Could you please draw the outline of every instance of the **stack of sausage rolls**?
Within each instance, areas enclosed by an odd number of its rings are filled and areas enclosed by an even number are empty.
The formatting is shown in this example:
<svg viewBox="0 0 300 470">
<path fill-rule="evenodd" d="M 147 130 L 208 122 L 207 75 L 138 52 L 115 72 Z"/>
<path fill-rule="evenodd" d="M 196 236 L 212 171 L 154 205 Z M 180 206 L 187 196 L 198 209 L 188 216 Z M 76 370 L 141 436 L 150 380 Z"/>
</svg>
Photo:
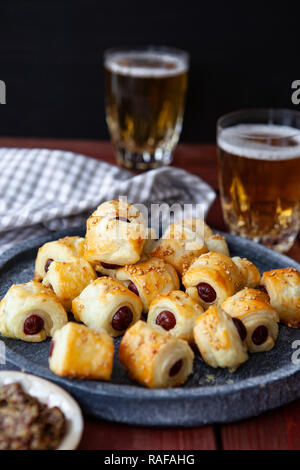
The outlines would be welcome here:
<svg viewBox="0 0 300 470">
<path fill-rule="evenodd" d="M 133 380 L 151 388 L 175 387 L 185 383 L 192 372 L 194 360 L 203 360 L 213 368 L 221 367 L 233 372 L 249 358 L 249 354 L 271 350 L 276 343 L 279 322 L 293 328 L 300 328 L 300 274 L 294 268 L 276 269 L 260 274 L 256 266 L 248 259 L 237 257 L 231 258 L 225 238 L 212 232 L 203 220 L 189 219 L 170 224 L 160 240 L 156 241 L 153 229 L 147 227 L 146 221 L 134 205 L 121 200 L 105 202 L 87 219 L 86 237 L 68 237 L 47 243 L 38 250 L 33 280 L 24 284 L 12 285 L 0 303 L 0 334 L 4 336 L 30 342 L 38 342 L 50 337 L 49 366 L 56 375 L 99 380 L 110 380 L 113 368 L 114 346 L 113 337 L 120 337 L 119 359 Z"/>
</svg>

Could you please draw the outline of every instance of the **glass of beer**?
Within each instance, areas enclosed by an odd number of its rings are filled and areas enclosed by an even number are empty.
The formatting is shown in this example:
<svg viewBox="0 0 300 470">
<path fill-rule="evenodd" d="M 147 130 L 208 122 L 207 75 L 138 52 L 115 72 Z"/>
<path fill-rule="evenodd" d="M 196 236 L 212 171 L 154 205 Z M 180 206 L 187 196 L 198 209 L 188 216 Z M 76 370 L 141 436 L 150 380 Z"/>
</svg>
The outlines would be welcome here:
<svg viewBox="0 0 300 470">
<path fill-rule="evenodd" d="M 232 233 L 246 237 L 282 252 L 287 250 L 292 246 L 300 227 L 300 112 L 280 109 L 254 109 L 240 111 L 225 115 L 218 120 L 217 127 L 217 138 L 220 194 L 224 218 Z"/>
<path fill-rule="evenodd" d="M 106 118 L 118 163 L 127 168 L 141 170 L 145 170 L 170 164 L 172 160 L 172 153 L 178 141 L 182 126 L 189 60 L 188 53 L 176 49 L 152 47 L 141 49 L 137 48 L 131 49 L 126 48 L 112 49 L 106 52 L 104 58 L 106 101 Z"/>
</svg>

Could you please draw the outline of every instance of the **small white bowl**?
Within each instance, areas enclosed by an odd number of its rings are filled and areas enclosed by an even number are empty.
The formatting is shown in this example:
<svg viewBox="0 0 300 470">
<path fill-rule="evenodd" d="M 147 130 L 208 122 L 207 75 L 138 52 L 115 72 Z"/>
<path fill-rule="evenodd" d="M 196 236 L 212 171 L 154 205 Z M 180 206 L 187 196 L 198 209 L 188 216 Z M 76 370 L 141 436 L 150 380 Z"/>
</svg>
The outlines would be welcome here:
<svg viewBox="0 0 300 470">
<path fill-rule="evenodd" d="M 57 450 L 75 450 L 79 444 L 83 431 L 83 419 L 81 411 L 77 403 L 68 393 L 58 386 L 48 381 L 33 375 L 14 371 L 0 371 L 0 387 L 12 383 L 17 382 L 21 384 L 25 392 L 39 399 L 41 402 L 46 404 L 50 407 L 58 406 L 63 412 L 67 422 L 67 426 L 66 433 Z"/>
</svg>

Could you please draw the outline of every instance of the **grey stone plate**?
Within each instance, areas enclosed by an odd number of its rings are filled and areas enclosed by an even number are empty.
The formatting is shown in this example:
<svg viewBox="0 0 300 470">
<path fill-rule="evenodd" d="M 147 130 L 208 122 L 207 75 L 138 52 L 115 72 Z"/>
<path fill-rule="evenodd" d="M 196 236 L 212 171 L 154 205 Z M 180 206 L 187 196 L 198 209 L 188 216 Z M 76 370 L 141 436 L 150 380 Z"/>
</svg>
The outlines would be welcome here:
<svg viewBox="0 0 300 470">
<path fill-rule="evenodd" d="M 284 326 L 280 326 L 279 338 L 273 350 L 266 353 L 252 354 L 249 360 L 233 374 L 221 369 L 216 370 L 209 367 L 200 359 L 195 360 L 194 373 L 183 387 L 172 389 L 150 390 L 131 382 L 117 358 L 118 345 L 120 340 L 116 340 L 116 355 L 111 383 L 82 380 L 73 380 L 56 376 L 48 369 L 48 361 L 49 341 L 41 343 L 29 343 L 3 338 L 6 344 L 7 358 L 8 362 L 29 372 L 53 381 L 65 388 L 79 401 L 86 413 L 104 419 L 126 423 L 149 426 L 196 426 L 211 423 L 232 421 L 252 416 L 287 403 L 300 396 L 300 365 L 292 363 L 292 356 L 295 351 L 292 347 L 293 342 L 300 337 L 300 330 L 290 329 Z M 10 250 L 0 257 L 0 296 L 3 296 L 12 283 L 22 283 L 32 279 L 35 258 L 38 249 L 43 243 L 67 235 L 84 235 L 84 228 L 79 228 L 60 232 L 48 237 L 34 239 Z M 244 239 L 226 234 L 232 256 L 237 255 L 249 258 L 263 271 L 274 268 L 292 266 L 300 270 L 300 266 L 289 258 Z"/>
</svg>

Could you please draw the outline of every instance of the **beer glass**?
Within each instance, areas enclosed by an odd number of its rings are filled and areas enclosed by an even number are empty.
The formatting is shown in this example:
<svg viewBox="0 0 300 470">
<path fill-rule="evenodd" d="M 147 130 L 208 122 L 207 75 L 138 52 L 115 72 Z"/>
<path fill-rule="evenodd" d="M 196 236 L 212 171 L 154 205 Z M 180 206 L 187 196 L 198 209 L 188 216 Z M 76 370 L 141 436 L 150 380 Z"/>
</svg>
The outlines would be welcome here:
<svg viewBox="0 0 300 470">
<path fill-rule="evenodd" d="M 130 49 L 124 48 L 108 50 L 105 54 L 104 58 L 106 102 L 106 119 L 115 151 L 118 164 L 131 169 L 144 170 L 170 164 L 172 160 L 172 152 L 178 141 L 182 126 L 189 59 L 187 53 L 175 49 L 151 47 L 144 49 Z"/>
<path fill-rule="evenodd" d="M 218 120 L 217 127 L 217 134 L 219 181 L 222 208 L 225 220 L 232 233 L 246 237 L 282 252 L 287 250 L 291 247 L 300 228 L 300 112 L 290 110 L 274 109 L 253 109 L 235 112 L 225 115 Z"/>
</svg>

